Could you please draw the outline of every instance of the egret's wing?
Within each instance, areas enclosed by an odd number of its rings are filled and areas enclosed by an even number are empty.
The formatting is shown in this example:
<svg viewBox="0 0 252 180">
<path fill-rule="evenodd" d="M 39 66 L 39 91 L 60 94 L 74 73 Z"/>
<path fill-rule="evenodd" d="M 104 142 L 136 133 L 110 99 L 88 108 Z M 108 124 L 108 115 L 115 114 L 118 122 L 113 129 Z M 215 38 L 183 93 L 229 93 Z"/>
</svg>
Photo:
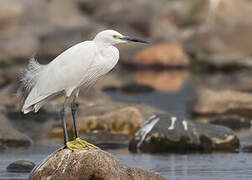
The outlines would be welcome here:
<svg viewBox="0 0 252 180">
<path fill-rule="evenodd" d="M 40 73 L 36 83 L 29 94 L 25 102 L 23 107 L 23 111 L 29 107 L 39 102 L 48 97 L 64 90 L 68 93 L 71 93 L 74 89 L 78 87 L 80 81 L 92 64 L 93 60 L 95 57 L 96 48 L 95 44 L 91 41 L 85 41 L 74 46 L 65 51 L 57 57 L 54 60 L 44 67 L 44 70 Z"/>
</svg>

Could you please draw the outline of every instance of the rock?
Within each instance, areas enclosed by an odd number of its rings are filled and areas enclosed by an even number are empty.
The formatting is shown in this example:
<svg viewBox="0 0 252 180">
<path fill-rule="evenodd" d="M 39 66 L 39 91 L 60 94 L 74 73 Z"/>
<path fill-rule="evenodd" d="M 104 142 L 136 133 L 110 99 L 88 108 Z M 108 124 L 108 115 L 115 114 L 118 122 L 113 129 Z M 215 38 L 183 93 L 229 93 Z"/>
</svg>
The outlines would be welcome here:
<svg viewBox="0 0 252 180">
<path fill-rule="evenodd" d="M 187 67 L 189 64 L 189 58 L 181 46 L 182 45 L 176 44 L 157 44 L 159 45 L 154 45 L 139 52 L 133 57 L 132 65 L 141 67 L 145 66 L 149 66 L 151 67 L 155 66 L 162 67 Z"/>
<path fill-rule="evenodd" d="M 31 172 L 31 171 L 35 166 L 36 165 L 32 162 L 24 160 L 20 160 L 16 161 L 12 163 L 7 166 L 7 171 L 10 172 L 23 173 L 27 173 Z"/>
<path fill-rule="evenodd" d="M 0 144 L 10 147 L 25 147 L 30 146 L 31 142 L 32 142 L 30 138 L 22 133 L 12 128 L 4 127 L 1 126 L 0 129 Z"/>
<path fill-rule="evenodd" d="M 121 86 L 125 83 L 121 78 L 121 73 L 120 75 L 121 69 L 117 69 L 114 71 L 110 72 L 100 80 L 98 80 L 94 86 L 95 89 L 99 89 L 103 90 L 111 87 L 119 88 Z"/>
<path fill-rule="evenodd" d="M 185 44 L 185 48 L 188 53 L 192 55 L 197 59 L 197 63 L 199 66 L 203 64 L 206 65 L 211 66 L 211 68 L 219 69 L 242 68 L 252 68 L 251 58 L 251 54 L 250 43 L 252 39 L 250 38 L 252 33 L 252 24 L 245 24 L 227 25 L 225 24 L 226 28 L 223 29 L 223 24 L 213 26 L 203 26 L 198 29 L 190 38 L 186 40 Z"/>
<path fill-rule="evenodd" d="M 229 114 L 235 114 L 243 116 L 250 118 L 252 117 L 251 108 L 252 110 L 252 95 L 249 93 L 231 90 L 216 90 L 204 89 L 200 89 L 198 93 L 198 99 L 192 109 L 192 113 L 196 115 L 205 115 L 224 114 L 222 113 Z"/>
<path fill-rule="evenodd" d="M 0 105 L 0 111 L 4 113 L 10 111 L 15 110 L 13 109 L 20 111 L 21 101 L 21 99 L 17 97 L 17 84 L 15 83 L 7 83 L 9 84 L 0 89 L 0 100 L 1 98 Z"/>
<path fill-rule="evenodd" d="M 134 136 L 130 143 L 129 148 L 130 152 L 139 152 L 137 151 L 154 153 L 161 152 L 174 152 L 197 151 L 233 151 L 239 147 L 239 138 L 235 135 L 231 129 L 221 126 L 209 124 L 195 122 L 189 120 L 179 119 L 175 117 L 171 117 L 170 115 L 162 114 L 163 115 L 153 116 L 148 120 Z"/>
<path fill-rule="evenodd" d="M 0 114 L 0 126 L 2 127 L 8 124 L 8 120 L 6 116 L 2 114 Z"/>
<path fill-rule="evenodd" d="M 155 42 L 181 42 L 182 37 L 180 36 L 182 35 L 179 28 L 174 23 L 174 17 L 172 17 L 168 15 L 161 15 L 154 18 L 154 19 L 151 23 L 151 27 L 150 34 L 152 43 Z M 171 3 L 170 1 L 169 3 Z"/>
<path fill-rule="evenodd" d="M 134 55 L 135 54 L 144 49 L 146 47 L 142 46 L 138 46 L 140 45 L 137 43 L 126 43 L 128 44 L 123 44 L 118 48 L 120 52 L 120 58 L 119 63 L 122 64 L 122 65 L 128 67 L 126 66 L 131 66 L 132 62 L 132 59 Z M 137 35 L 136 37 L 138 37 Z"/>
<path fill-rule="evenodd" d="M 178 92 L 183 88 L 185 83 L 189 77 L 190 73 L 187 71 L 181 71 L 183 70 L 177 71 L 159 71 L 145 70 L 143 71 L 134 71 L 133 74 L 134 78 L 136 81 L 138 83 L 151 86 L 160 91 L 167 92 Z"/>
<path fill-rule="evenodd" d="M 130 94 L 139 94 L 150 93 L 154 91 L 154 90 L 151 86 L 143 85 L 135 83 L 130 83 L 132 84 L 128 84 L 121 87 L 120 90 L 123 92 L 121 93 Z"/>
<path fill-rule="evenodd" d="M 110 112 L 106 112 L 105 114 L 101 115 L 96 115 L 84 116 L 80 114 L 79 118 L 78 119 L 78 128 L 80 133 L 87 132 L 89 132 L 97 130 L 101 130 L 110 132 L 126 134 L 133 135 L 145 120 L 139 110 L 133 107 L 126 107 Z M 59 128 L 60 132 L 56 131 L 49 132 L 49 136 L 54 136 L 59 133 L 62 134 L 62 130 L 60 129 Z M 69 126 L 68 124 L 69 129 L 73 129 L 72 124 L 70 117 L 69 118 Z"/>
<path fill-rule="evenodd" d="M 112 155 L 106 152 L 99 149 L 77 150 L 72 151 L 68 149 L 60 149 L 50 155 L 35 167 L 31 173 L 29 178 L 30 180 L 45 179 L 53 179 L 72 180 L 72 179 L 76 180 L 80 179 L 84 180 L 93 179 L 100 179 L 107 180 L 118 179 L 141 180 L 161 180 L 165 180 L 165 178 L 155 173 L 142 169 L 129 167 L 123 164 L 116 158 Z"/>
<path fill-rule="evenodd" d="M 251 23 L 250 17 L 251 19 L 252 17 L 252 9 L 251 5 L 252 5 L 251 1 L 244 0 L 238 1 L 234 0 L 226 1 L 214 1 L 210 0 L 212 1 L 208 1 L 206 10 L 208 10 L 208 17 L 207 17 L 210 22 L 220 23 L 227 24 L 247 24 Z M 248 17 L 249 18 L 244 18 L 244 16 Z"/>
<path fill-rule="evenodd" d="M 233 130 L 250 129 L 252 124 L 250 123 L 252 122 L 251 119 L 244 117 L 243 117 L 236 115 L 218 115 L 218 116 L 210 118 L 209 121 L 212 124 L 221 125 L 229 128 Z"/>
<path fill-rule="evenodd" d="M 0 14 L 0 24 L 3 25 L 6 23 L 12 23 L 10 22 L 14 21 L 22 15 L 23 11 L 24 8 L 16 1 L 11 1 L 11 2 L 7 0 L 3 0 L 1 1 Z"/>
<path fill-rule="evenodd" d="M 140 104 L 120 103 L 110 102 L 112 101 L 107 101 L 104 103 L 91 105 L 89 106 L 80 106 L 77 112 L 77 122 L 80 133 L 85 133 L 94 131 L 98 130 L 107 131 L 112 133 L 116 133 L 129 135 L 133 135 L 141 126 L 147 118 L 151 115 L 155 113 L 160 113 L 164 111 L 156 109 L 152 107 Z M 54 138 L 62 138 L 62 130 L 61 125 L 59 121 L 56 127 L 49 132 L 48 131 L 48 136 Z M 67 116 L 67 126 L 70 132 L 73 128 L 72 119 L 70 112 Z"/>
<path fill-rule="evenodd" d="M 69 29 L 63 29 L 46 33 L 41 35 L 39 38 L 40 42 L 40 47 L 38 52 L 37 55 L 41 59 L 47 58 L 48 60 L 47 61 L 51 59 L 49 58 L 54 58 L 65 50 L 78 43 L 82 41 L 90 40 L 93 34 L 98 32 L 103 29 L 106 29 L 106 27 L 101 25 L 89 22 L 86 22 L 86 24 L 82 26 L 76 27 Z"/>
<path fill-rule="evenodd" d="M 127 148 L 129 143 L 130 137 L 129 135 L 122 134 L 116 133 L 112 133 L 105 131 L 95 131 L 91 133 L 86 133 L 81 136 L 81 138 L 87 140 L 85 141 L 91 142 L 102 149 L 116 149 Z"/>
<path fill-rule="evenodd" d="M 0 144 L 0 151 L 2 151 L 6 149 L 6 147 L 4 145 Z"/>
<path fill-rule="evenodd" d="M 229 73 L 217 72 L 213 74 L 214 73 L 208 74 L 201 74 L 200 76 L 196 75 L 197 76 L 192 76 L 193 78 L 193 83 L 197 85 L 197 89 L 203 88 L 212 89 L 219 90 L 217 89 L 226 90 L 232 90 L 249 92 L 252 88 L 252 84 L 250 83 L 252 80 L 252 72 L 249 70 L 246 71 L 242 70 L 244 71 L 240 71 Z"/>
<path fill-rule="evenodd" d="M 1 26 L 0 36 L 1 40 L 0 45 L 0 62 L 3 64 L 12 64 L 16 62 L 25 61 L 35 53 L 33 52 L 38 52 L 38 56 L 44 59 L 47 58 L 49 60 L 56 57 L 63 50 L 70 46 L 79 42 L 84 38 L 86 39 L 90 37 L 91 31 L 94 32 L 105 26 L 93 22 L 95 20 L 89 21 L 90 18 L 81 13 L 78 8 L 76 1 L 59 0 L 49 1 L 31 1 L 33 0 L 19 1 L 15 0 L 11 2 L 4 0 L 1 4 L 0 22 Z M 65 12 L 68 12 L 66 17 Z M 14 52 L 13 49 L 17 49 Z"/>
<path fill-rule="evenodd" d="M 144 1 L 139 1 L 131 0 L 127 1 L 107 0 L 95 0 L 91 1 L 85 0 L 80 0 L 79 5 L 84 12 L 90 14 L 96 19 L 103 22 L 107 23 L 118 28 L 127 25 L 141 33 L 141 34 L 148 35 L 150 32 L 151 19 L 160 12 L 160 10 L 162 7 L 161 3 L 165 1 L 160 1 L 160 3 L 156 3 L 150 0 Z M 110 4 L 113 6 L 106 6 Z"/>
<path fill-rule="evenodd" d="M 251 153 L 252 151 L 252 145 L 248 145 L 250 146 L 246 146 L 242 148 L 243 153 L 244 152 Z"/>
</svg>

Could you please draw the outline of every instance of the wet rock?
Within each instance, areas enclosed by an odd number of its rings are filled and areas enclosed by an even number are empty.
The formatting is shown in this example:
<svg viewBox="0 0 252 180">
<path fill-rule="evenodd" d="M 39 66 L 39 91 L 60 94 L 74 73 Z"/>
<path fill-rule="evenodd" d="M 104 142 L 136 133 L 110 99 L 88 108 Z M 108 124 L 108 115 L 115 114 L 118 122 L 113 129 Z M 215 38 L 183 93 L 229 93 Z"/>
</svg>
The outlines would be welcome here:
<svg viewBox="0 0 252 180">
<path fill-rule="evenodd" d="M 45 179 L 52 179 L 73 180 L 81 179 L 85 180 L 92 179 L 102 179 L 106 180 L 117 179 L 142 180 L 161 180 L 165 180 L 165 178 L 155 173 L 142 169 L 129 167 L 123 164 L 116 158 L 112 155 L 106 152 L 99 149 L 77 150 L 72 151 L 68 149 L 60 149 L 50 155 L 35 167 L 31 173 L 29 178 L 30 180 Z"/>
<path fill-rule="evenodd" d="M 12 128 L 6 127 L 2 127 L 1 125 L 0 130 L 0 144 L 2 144 L 8 147 L 26 147 L 30 145 L 32 141 L 31 140 L 29 137 L 18 131 Z"/>
<path fill-rule="evenodd" d="M 252 151 L 252 145 L 248 145 L 250 146 L 246 146 L 242 148 L 243 153 L 244 152 L 251 153 Z"/>
<path fill-rule="evenodd" d="M 163 115 L 153 116 L 147 121 L 135 135 L 131 141 L 129 146 L 129 150 L 133 152 L 139 152 L 137 151 L 154 153 L 161 152 L 174 152 L 197 151 L 214 151 L 218 150 L 225 151 L 233 151 L 239 147 L 239 140 L 232 130 L 228 128 L 221 126 L 209 124 L 195 122 L 189 120 L 179 119 L 175 117 L 171 117 L 170 115 L 162 114 Z"/>
<path fill-rule="evenodd" d="M 188 71 L 181 71 L 183 70 L 177 71 L 157 71 L 145 70 L 143 71 L 137 71 L 133 72 L 134 79 L 135 79 L 137 83 L 143 84 L 151 86 L 160 91 L 169 92 L 178 92 L 183 88 L 185 83 L 189 77 L 189 75 L 190 75 Z"/>
<path fill-rule="evenodd" d="M 222 125 L 229 128 L 233 130 L 250 129 L 252 124 L 250 123 L 252 122 L 251 119 L 248 118 L 235 115 L 218 115 L 218 116 L 210 118 L 209 121 L 211 124 Z"/>
<path fill-rule="evenodd" d="M 32 171 L 32 170 L 35 166 L 36 165 L 32 162 L 24 160 L 20 160 L 16 161 L 12 163 L 7 166 L 7 171 L 10 172 L 24 173 L 28 173 Z"/>
<path fill-rule="evenodd" d="M 251 109 L 252 107 L 252 95 L 249 93 L 237 91 L 229 90 L 216 90 L 204 89 L 200 89 L 198 93 L 198 98 L 196 102 L 192 109 L 192 113 L 196 115 L 205 115 L 224 114 L 222 113 L 229 114 L 235 114 L 240 115 L 246 117 L 252 117 Z"/>
<path fill-rule="evenodd" d="M 176 44 L 157 44 L 159 45 L 154 45 L 139 52 L 133 57 L 133 61 L 131 63 L 135 66 L 140 66 L 140 67 L 144 66 L 148 66 L 153 67 L 153 66 L 164 67 L 187 67 L 189 64 L 189 58 L 181 46 L 182 45 Z"/>
</svg>

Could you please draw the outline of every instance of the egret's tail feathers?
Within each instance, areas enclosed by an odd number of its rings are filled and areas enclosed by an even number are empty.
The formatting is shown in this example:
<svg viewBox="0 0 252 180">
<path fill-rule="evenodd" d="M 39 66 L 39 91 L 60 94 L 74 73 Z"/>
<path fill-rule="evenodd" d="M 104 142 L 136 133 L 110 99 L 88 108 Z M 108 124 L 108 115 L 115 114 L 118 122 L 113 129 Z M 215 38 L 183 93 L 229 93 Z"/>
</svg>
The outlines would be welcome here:
<svg viewBox="0 0 252 180">
<path fill-rule="evenodd" d="M 30 112 L 33 111 L 33 106 L 30 106 L 30 107 L 26 109 L 22 109 L 22 111 L 25 115 L 26 114 Z"/>
<path fill-rule="evenodd" d="M 42 65 L 37 62 L 35 58 L 31 58 L 28 65 L 26 70 L 19 76 L 19 80 L 20 84 L 19 86 L 18 93 L 17 93 L 21 101 L 24 102 L 24 101 L 33 87 L 34 87 L 41 73 L 44 69 L 46 65 Z M 23 108 L 22 110 L 25 114 L 29 112 L 34 110 L 34 106 L 31 106 L 27 108 Z"/>
<path fill-rule="evenodd" d="M 24 73 L 20 76 L 21 88 L 28 92 L 33 88 L 37 81 L 40 74 L 43 70 L 45 66 L 38 63 L 35 58 L 31 58 L 29 62 L 28 66 Z"/>
<path fill-rule="evenodd" d="M 25 115 L 26 114 L 32 111 L 36 112 L 34 113 L 38 112 L 41 107 L 41 104 L 39 103 L 37 104 L 36 104 L 24 109 L 23 107 L 22 111 Z"/>
</svg>

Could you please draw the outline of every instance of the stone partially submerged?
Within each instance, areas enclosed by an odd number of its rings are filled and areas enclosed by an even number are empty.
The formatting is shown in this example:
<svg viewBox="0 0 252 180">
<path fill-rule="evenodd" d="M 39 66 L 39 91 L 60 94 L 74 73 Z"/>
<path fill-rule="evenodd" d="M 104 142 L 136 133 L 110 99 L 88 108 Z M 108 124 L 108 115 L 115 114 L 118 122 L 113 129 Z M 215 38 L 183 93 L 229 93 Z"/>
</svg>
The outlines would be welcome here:
<svg viewBox="0 0 252 180">
<path fill-rule="evenodd" d="M 15 148 L 20 147 L 29 147 L 31 145 L 32 141 L 29 137 L 15 129 L 8 127 L 0 127 L 0 146 L 9 147 Z"/>
<path fill-rule="evenodd" d="M 133 138 L 130 143 L 129 150 L 133 152 L 149 152 L 153 153 L 158 152 L 168 152 L 201 151 L 213 151 L 217 150 L 226 151 L 233 151 L 239 147 L 239 140 L 232 130 L 223 126 L 201 123 L 183 119 L 179 119 L 166 114 L 156 116 L 152 116 L 138 131 Z"/>
<path fill-rule="evenodd" d="M 116 158 L 112 155 L 106 152 L 99 149 L 90 148 L 87 150 L 72 150 L 61 148 L 47 157 L 44 161 L 38 164 L 33 170 L 30 175 L 29 179 L 32 180 L 42 180 L 40 179 L 55 180 L 57 179 L 64 180 L 115 180 L 119 179 L 124 180 L 165 180 L 165 178 L 156 173 L 152 172 L 142 169 L 129 167 L 123 164 Z"/>
</svg>

